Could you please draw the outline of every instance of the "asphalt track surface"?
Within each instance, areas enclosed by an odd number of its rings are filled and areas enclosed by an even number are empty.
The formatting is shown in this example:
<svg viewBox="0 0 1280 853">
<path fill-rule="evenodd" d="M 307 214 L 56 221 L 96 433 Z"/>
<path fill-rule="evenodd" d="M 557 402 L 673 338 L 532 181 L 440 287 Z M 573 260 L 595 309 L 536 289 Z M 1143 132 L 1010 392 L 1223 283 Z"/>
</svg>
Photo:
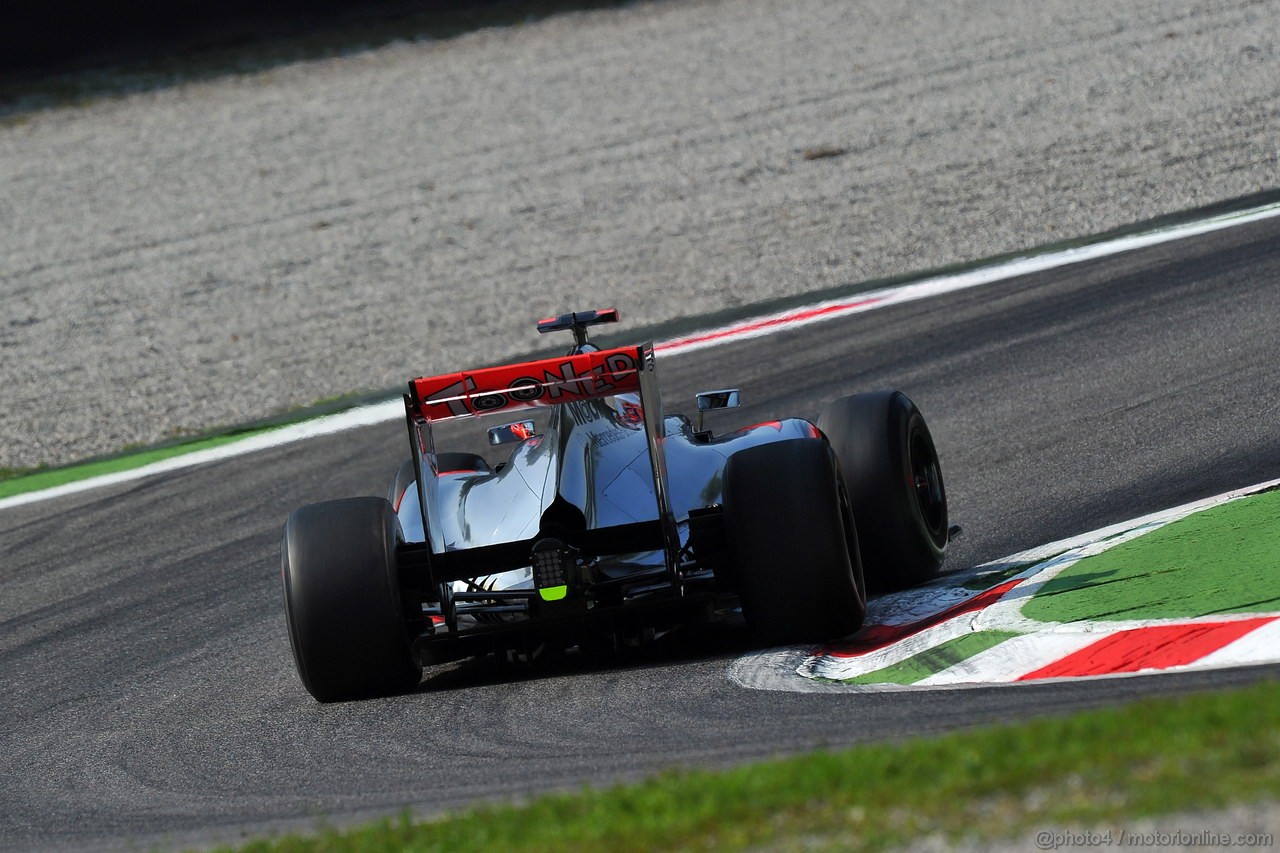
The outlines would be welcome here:
<svg viewBox="0 0 1280 853">
<path fill-rule="evenodd" d="M 231 840 L 244 833 L 345 822 L 410 807 L 422 815 L 471 801 L 632 779 L 669 766 L 720 766 L 771 755 L 942 730 L 1275 677 L 1280 667 L 930 693 L 827 695 L 749 691 L 730 684 L 725 669 L 742 647 L 733 629 L 678 633 L 646 651 L 598 662 L 559 661 L 521 669 L 482 660 L 431 670 L 418 694 L 380 701 L 320 707 L 303 690 L 292 670 L 278 584 L 278 532 L 287 512 L 301 503 L 355 494 L 380 494 L 403 454 L 403 427 L 390 424 L 0 513 L 0 780 L 0 848 L 11 849 L 135 848 Z M 741 385 L 747 406 L 717 421 L 724 428 L 790 414 L 812 417 L 835 395 L 893 385 L 912 395 L 928 418 L 943 460 L 954 519 L 967 528 L 950 559 L 956 569 L 1137 515 L 1280 475 L 1280 371 L 1274 322 L 1280 314 L 1280 222 L 1270 221 L 659 362 L 668 409 L 700 389 Z"/>
</svg>

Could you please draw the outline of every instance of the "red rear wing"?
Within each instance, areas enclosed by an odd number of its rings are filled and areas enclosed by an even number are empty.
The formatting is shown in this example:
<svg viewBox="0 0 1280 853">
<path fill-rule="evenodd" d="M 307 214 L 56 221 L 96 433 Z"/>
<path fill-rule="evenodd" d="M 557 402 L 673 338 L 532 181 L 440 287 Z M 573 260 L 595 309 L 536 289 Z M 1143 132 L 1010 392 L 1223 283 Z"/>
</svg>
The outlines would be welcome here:
<svg viewBox="0 0 1280 853">
<path fill-rule="evenodd" d="M 411 404 L 418 414 L 428 422 L 557 404 L 578 400 L 640 391 L 640 371 L 645 367 L 647 347 L 624 347 L 517 364 L 415 379 L 410 382 Z"/>
</svg>

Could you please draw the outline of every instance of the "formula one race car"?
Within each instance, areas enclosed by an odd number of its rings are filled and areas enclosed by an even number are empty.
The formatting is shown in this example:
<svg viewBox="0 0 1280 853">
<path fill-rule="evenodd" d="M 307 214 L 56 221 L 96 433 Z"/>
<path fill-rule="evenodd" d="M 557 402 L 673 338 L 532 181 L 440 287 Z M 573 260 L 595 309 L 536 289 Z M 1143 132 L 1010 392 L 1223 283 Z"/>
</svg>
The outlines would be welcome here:
<svg viewBox="0 0 1280 853">
<path fill-rule="evenodd" d="M 952 534 L 938 458 L 925 420 L 902 392 L 884 391 L 836 399 L 815 422 L 786 418 L 715 436 L 703 427 L 704 412 L 739 405 L 736 389 L 698 394 L 696 420 L 662 413 L 652 344 L 602 350 L 588 340 L 587 326 L 618 320 L 616 309 L 567 314 L 538 322 L 539 332 L 570 331 L 576 341 L 563 357 L 411 380 L 405 400 L 411 455 L 393 481 L 388 499 L 361 497 L 303 506 L 292 513 L 283 530 L 282 577 L 290 640 L 302 683 L 322 703 L 410 691 L 420 682 L 423 666 L 489 653 L 529 655 L 550 643 L 567 649 L 591 639 L 630 643 L 686 622 L 740 613 L 754 641 L 763 644 L 822 642 L 857 631 L 866 613 L 866 590 L 904 587 L 936 576 Z M 493 468 L 478 454 L 437 451 L 431 426 L 444 420 L 508 415 L 487 433 L 490 446 L 511 445 L 508 459 Z"/>
</svg>

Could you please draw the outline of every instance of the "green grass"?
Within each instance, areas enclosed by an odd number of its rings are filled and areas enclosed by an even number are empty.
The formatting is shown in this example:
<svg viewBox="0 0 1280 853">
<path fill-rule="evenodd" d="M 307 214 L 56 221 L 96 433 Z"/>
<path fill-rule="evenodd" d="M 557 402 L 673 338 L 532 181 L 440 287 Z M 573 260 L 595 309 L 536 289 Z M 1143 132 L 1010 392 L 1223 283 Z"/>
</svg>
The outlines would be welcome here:
<svg viewBox="0 0 1280 853">
<path fill-rule="evenodd" d="M 135 469 L 156 462 L 228 444 L 294 424 L 347 411 L 356 407 L 384 401 L 391 398 L 391 391 L 347 393 L 323 399 L 311 404 L 294 408 L 266 419 L 238 426 L 221 428 L 199 435 L 176 439 L 148 447 L 126 447 L 119 453 L 52 468 L 0 468 L 0 499 L 54 487 L 94 477 Z"/>
<path fill-rule="evenodd" d="M 30 471 L 7 469 L 0 470 L 0 498 L 46 489 L 89 478 L 132 469 L 170 458 L 224 445 L 254 435 L 255 431 L 239 431 L 206 438 L 50 469 Z"/>
<path fill-rule="evenodd" d="M 256 853 L 293 851 L 582 850 L 640 851 L 658 849 L 879 849 L 933 833 L 952 838 L 996 839 L 1056 825 L 1115 826 L 1139 817 L 1280 797 L 1280 683 L 1270 682 L 1245 689 L 1160 700 L 1010 725 L 754 764 L 726 771 L 671 772 L 639 784 L 542 797 L 524 806 L 490 806 L 419 824 L 406 817 L 363 827 L 257 841 L 236 849 Z"/>
</svg>

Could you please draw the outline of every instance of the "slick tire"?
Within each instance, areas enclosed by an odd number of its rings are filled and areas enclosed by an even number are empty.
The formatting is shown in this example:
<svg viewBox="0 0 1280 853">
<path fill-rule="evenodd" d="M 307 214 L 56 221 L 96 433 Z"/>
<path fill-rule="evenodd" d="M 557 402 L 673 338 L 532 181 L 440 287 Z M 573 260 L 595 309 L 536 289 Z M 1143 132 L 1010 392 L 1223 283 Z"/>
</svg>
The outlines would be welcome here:
<svg viewBox="0 0 1280 853">
<path fill-rule="evenodd" d="M 860 627 L 867 611 L 856 537 L 850 506 L 834 455 L 825 441 L 816 438 L 789 440 L 745 449 L 731 456 L 726 469 L 724 507 L 734 583 L 738 591 L 744 619 L 753 640 L 760 645 L 824 642 L 851 634 Z"/>
<path fill-rule="evenodd" d="M 321 703 L 394 695 L 414 689 L 421 679 L 422 668 L 413 657 L 401 603 L 395 553 L 401 530 L 391 504 L 380 498 L 364 497 L 314 504 L 294 510 L 285 525 L 282 549 L 282 582 L 290 640 L 300 678 L 308 692 Z"/>
<path fill-rule="evenodd" d="M 816 421 L 837 455 L 851 499 L 868 590 L 885 591 L 905 588 L 937 577 L 943 562 L 949 533 L 946 494 L 937 453 L 926 422 L 910 398 L 898 391 L 887 390 L 844 397 L 832 402 Z"/>
</svg>

